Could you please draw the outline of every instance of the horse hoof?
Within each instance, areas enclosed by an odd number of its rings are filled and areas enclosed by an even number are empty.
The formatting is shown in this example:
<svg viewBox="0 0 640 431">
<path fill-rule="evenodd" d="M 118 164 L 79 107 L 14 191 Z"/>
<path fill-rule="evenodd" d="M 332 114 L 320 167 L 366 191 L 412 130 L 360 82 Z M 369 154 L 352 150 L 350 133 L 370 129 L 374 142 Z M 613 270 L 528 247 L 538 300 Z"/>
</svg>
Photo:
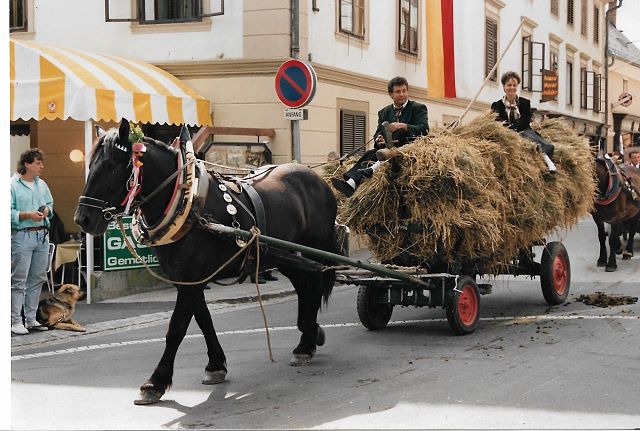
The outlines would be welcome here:
<svg viewBox="0 0 640 431">
<path fill-rule="evenodd" d="M 202 379 L 202 384 L 206 385 L 210 385 L 222 383 L 225 380 L 227 372 L 225 370 L 207 371 L 205 369 L 205 376 L 203 380 Z"/>
<path fill-rule="evenodd" d="M 615 272 L 617 270 L 617 266 L 606 266 L 605 271 L 608 272 Z"/>
<path fill-rule="evenodd" d="M 313 355 L 311 354 L 293 354 L 293 356 L 290 361 L 290 365 L 293 366 L 305 366 L 310 365 Z"/>
<path fill-rule="evenodd" d="M 324 331 L 319 325 L 317 331 L 316 336 L 316 340 L 315 342 L 317 346 L 322 346 L 324 345 L 326 340 L 326 336 Z"/>
<path fill-rule="evenodd" d="M 153 384 L 149 383 L 146 383 L 141 386 L 140 391 L 140 398 L 135 400 L 134 401 L 134 405 L 146 405 L 158 403 L 164 392 L 155 388 Z"/>
<path fill-rule="evenodd" d="M 597 263 L 597 267 L 604 267 L 606 266 L 606 262 L 604 262 L 598 261 Z"/>
</svg>

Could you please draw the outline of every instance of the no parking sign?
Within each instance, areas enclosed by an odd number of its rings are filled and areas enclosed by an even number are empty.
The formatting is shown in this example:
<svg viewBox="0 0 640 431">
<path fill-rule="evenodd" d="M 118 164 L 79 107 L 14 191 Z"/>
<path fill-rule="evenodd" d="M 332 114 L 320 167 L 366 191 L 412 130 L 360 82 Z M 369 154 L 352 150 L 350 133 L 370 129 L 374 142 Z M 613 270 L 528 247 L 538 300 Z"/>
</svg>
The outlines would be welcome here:
<svg viewBox="0 0 640 431">
<path fill-rule="evenodd" d="M 317 82 L 317 76 L 312 66 L 302 61 L 295 59 L 291 59 L 283 63 L 278 69 L 276 74 L 275 83 L 276 94 L 281 102 L 289 108 L 300 108 L 310 103 L 315 94 Z"/>
</svg>

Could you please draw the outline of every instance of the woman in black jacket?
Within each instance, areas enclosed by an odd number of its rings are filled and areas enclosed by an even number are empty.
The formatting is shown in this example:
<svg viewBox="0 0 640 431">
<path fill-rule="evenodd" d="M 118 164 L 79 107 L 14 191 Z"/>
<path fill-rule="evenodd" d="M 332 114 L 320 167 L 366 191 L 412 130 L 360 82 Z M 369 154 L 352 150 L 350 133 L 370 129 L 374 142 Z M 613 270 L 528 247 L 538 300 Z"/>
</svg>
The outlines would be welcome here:
<svg viewBox="0 0 640 431">
<path fill-rule="evenodd" d="M 502 99 L 492 103 L 491 109 L 498 114 L 496 119 L 502 122 L 508 127 L 516 131 L 526 138 L 538 144 L 543 158 L 548 167 L 550 172 L 556 172 L 556 167 L 550 158 L 553 154 L 554 146 L 545 140 L 529 126 L 532 117 L 530 100 L 522 97 L 518 97 L 517 92 L 521 79 L 517 72 L 510 71 L 502 74 L 501 81 L 505 94 Z"/>
</svg>

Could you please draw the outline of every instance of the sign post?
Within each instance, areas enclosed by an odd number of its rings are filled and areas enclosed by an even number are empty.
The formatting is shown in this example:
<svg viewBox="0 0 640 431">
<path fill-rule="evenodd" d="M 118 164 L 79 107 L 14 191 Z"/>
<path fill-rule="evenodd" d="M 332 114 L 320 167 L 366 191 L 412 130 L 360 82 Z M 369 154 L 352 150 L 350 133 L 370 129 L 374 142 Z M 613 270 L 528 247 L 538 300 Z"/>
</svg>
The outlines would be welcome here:
<svg viewBox="0 0 640 431">
<path fill-rule="evenodd" d="M 300 162 L 299 121 L 308 118 L 306 110 L 298 109 L 307 105 L 314 97 L 317 85 L 317 76 L 312 66 L 307 63 L 297 59 L 286 60 L 278 69 L 275 78 L 275 88 L 277 96 L 282 103 L 289 109 L 285 110 L 285 118 L 292 121 L 293 137 L 293 159 Z"/>
<path fill-rule="evenodd" d="M 131 254 L 121 233 L 118 224 L 114 221 L 110 221 L 103 237 L 103 269 L 106 271 L 140 268 L 145 266 L 135 257 Z M 122 218 L 125 233 L 130 243 L 134 245 L 137 253 L 144 261 L 149 266 L 159 266 L 157 258 L 148 246 L 140 244 L 133 238 L 131 227 L 132 219 L 131 215 Z"/>
</svg>

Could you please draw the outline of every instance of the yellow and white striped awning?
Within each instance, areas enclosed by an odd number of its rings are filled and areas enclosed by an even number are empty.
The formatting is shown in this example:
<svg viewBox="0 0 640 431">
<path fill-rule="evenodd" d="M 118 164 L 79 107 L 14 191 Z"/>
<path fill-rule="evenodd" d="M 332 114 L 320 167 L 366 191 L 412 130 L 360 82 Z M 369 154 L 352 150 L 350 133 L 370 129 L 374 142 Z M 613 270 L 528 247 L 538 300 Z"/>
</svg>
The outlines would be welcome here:
<svg viewBox="0 0 640 431">
<path fill-rule="evenodd" d="M 210 101 L 199 95 L 173 75 L 145 62 L 63 48 L 31 42 L 10 39 L 10 120 L 23 119 L 61 119 L 119 121 L 123 118 L 136 123 L 211 125 Z"/>
</svg>

